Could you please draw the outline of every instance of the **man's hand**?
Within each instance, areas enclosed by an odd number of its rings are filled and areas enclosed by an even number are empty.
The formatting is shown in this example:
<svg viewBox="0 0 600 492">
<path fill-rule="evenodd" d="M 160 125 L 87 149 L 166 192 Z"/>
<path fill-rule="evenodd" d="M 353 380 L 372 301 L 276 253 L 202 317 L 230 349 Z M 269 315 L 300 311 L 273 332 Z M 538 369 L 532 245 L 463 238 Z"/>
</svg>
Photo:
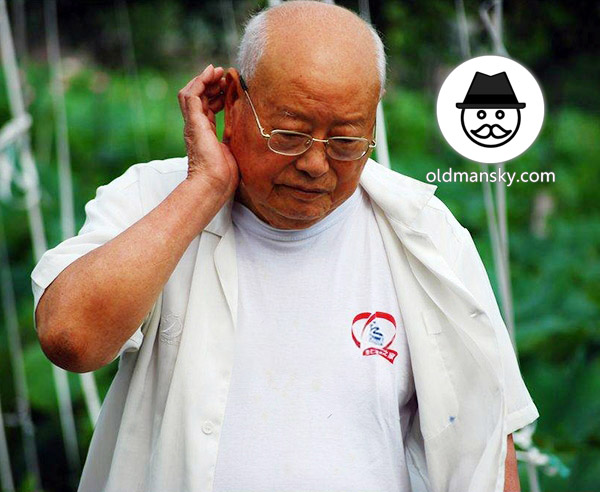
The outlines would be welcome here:
<svg viewBox="0 0 600 492">
<path fill-rule="evenodd" d="M 239 169 L 236 161 L 226 144 L 218 141 L 216 133 L 216 122 L 215 115 L 224 108 L 226 81 L 222 67 L 214 68 L 211 63 L 204 71 L 189 82 L 178 94 L 178 98 L 182 114 L 185 121 L 184 136 L 188 158 L 188 180 L 196 181 L 200 180 L 208 183 L 222 193 L 224 199 L 228 199 L 236 190 L 239 180 Z"/>
<path fill-rule="evenodd" d="M 520 492 L 520 486 L 517 463 L 516 454 L 512 434 L 510 434 L 507 439 L 507 453 L 505 463 L 505 479 L 504 492 Z"/>
</svg>

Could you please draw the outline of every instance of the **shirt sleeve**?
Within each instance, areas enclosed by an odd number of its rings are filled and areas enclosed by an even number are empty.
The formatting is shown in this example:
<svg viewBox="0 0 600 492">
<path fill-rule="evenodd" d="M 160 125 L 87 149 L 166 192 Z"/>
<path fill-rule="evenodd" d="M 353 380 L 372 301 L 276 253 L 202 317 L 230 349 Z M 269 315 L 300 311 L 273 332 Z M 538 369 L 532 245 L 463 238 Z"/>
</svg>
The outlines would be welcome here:
<svg viewBox="0 0 600 492">
<path fill-rule="evenodd" d="M 507 435 L 525 426 L 539 418 L 539 413 L 530 395 L 522 377 L 515 352 L 507 329 L 501 314 L 484 265 L 468 230 L 464 227 L 462 231 L 463 238 L 461 248 L 455 263 L 455 271 L 489 316 L 498 338 L 505 384 Z"/>
<path fill-rule="evenodd" d="M 101 186 L 97 189 L 95 198 L 89 201 L 85 206 L 85 212 L 86 216 L 84 224 L 77 235 L 66 240 L 44 253 L 31 273 L 32 289 L 34 299 L 33 322 L 36 332 L 35 311 L 40 299 L 45 290 L 63 270 L 73 262 L 87 253 L 111 240 L 143 217 L 136 166 L 132 166 L 123 174 L 106 185 Z M 142 329 L 149 318 L 151 310 L 138 328 L 119 350 L 118 357 L 125 352 L 138 350 L 143 340 L 143 334 Z"/>
</svg>

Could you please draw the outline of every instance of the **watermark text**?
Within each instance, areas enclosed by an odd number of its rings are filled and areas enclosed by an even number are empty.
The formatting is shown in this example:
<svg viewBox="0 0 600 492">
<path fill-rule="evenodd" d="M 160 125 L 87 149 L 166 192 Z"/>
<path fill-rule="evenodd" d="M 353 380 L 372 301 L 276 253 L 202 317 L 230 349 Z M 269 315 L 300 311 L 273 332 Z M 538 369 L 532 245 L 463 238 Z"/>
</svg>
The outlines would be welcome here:
<svg viewBox="0 0 600 492">
<path fill-rule="evenodd" d="M 455 171 L 450 167 L 446 172 L 439 169 L 435 171 L 431 171 L 426 174 L 426 180 L 429 182 L 492 182 L 502 182 L 509 186 L 516 182 L 533 183 L 555 183 L 555 176 L 554 172 L 547 171 L 539 172 L 534 171 L 530 172 L 525 171 L 520 173 L 502 170 L 484 171 Z"/>
</svg>

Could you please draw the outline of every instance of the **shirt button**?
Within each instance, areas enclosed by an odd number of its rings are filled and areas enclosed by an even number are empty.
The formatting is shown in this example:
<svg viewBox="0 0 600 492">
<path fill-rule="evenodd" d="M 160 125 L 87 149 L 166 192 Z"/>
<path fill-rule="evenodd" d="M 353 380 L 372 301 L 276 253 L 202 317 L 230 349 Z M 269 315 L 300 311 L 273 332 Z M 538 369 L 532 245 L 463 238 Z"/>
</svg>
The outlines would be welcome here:
<svg viewBox="0 0 600 492">
<path fill-rule="evenodd" d="M 212 433 L 214 428 L 212 422 L 207 420 L 207 421 L 204 422 L 202 426 L 202 431 L 207 435 Z"/>
</svg>

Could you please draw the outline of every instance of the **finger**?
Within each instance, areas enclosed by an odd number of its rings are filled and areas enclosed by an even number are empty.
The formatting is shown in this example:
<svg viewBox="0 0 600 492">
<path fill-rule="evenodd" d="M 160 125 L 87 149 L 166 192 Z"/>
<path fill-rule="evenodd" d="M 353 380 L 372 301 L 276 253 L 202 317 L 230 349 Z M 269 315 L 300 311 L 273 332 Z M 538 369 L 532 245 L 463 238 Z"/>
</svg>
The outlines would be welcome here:
<svg viewBox="0 0 600 492">
<path fill-rule="evenodd" d="M 205 82 L 206 88 L 205 93 L 211 97 L 218 94 L 222 92 L 226 82 L 224 77 L 218 75 L 220 71 L 215 71 L 215 77 L 211 80 L 209 82 Z"/>
<path fill-rule="evenodd" d="M 207 97 L 207 98 L 209 105 L 211 105 L 215 103 L 216 101 L 225 100 L 225 94 L 221 93 L 213 97 Z"/>
<path fill-rule="evenodd" d="M 212 87 L 206 89 L 205 93 L 208 97 L 208 108 L 212 110 L 217 113 L 223 109 L 225 100 L 225 92 L 227 88 L 227 80 L 223 77 L 217 81 L 219 82 L 210 86 Z"/>
<path fill-rule="evenodd" d="M 184 113 L 185 115 L 186 109 L 185 97 L 187 89 L 191 83 L 191 80 L 188 84 L 178 92 L 177 96 L 180 108 L 180 109 L 183 115 Z"/>
<path fill-rule="evenodd" d="M 205 129 L 211 131 L 215 136 L 217 135 L 216 126 L 216 121 L 215 117 L 213 113 L 209 111 L 208 116 L 204 121 L 208 124 L 208 127 Z"/>
<path fill-rule="evenodd" d="M 210 83 L 214 77 L 214 73 L 215 69 L 213 65 L 211 64 L 209 65 L 208 65 L 200 76 L 200 77 L 204 83 Z"/>
<path fill-rule="evenodd" d="M 190 81 L 182 91 L 184 96 L 189 95 L 194 95 L 199 96 L 205 93 L 212 97 L 222 91 L 219 85 L 219 80 L 221 80 L 223 73 L 222 66 L 215 69 L 211 64 L 199 75 Z"/>
<path fill-rule="evenodd" d="M 186 104 L 183 97 L 179 92 L 178 94 L 178 101 L 182 115 L 185 115 L 186 111 Z"/>
<path fill-rule="evenodd" d="M 190 90 L 186 93 L 183 93 L 180 98 L 180 105 L 182 105 L 182 112 L 186 121 L 189 114 L 193 110 L 190 105 L 190 101 L 192 101 L 200 103 L 199 107 L 202 108 L 201 99 Z M 198 89 L 202 90 L 204 86 L 201 82 Z"/>
<path fill-rule="evenodd" d="M 221 85 L 219 81 L 215 81 L 208 84 L 206 86 L 205 93 L 207 96 L 212 97 L 221 93 L 222 91 Z"/>
<path fill-rule="evenodd" d="M 188 107 L 189 111 L 188 115 L 189 119 L 189 123 L 192 127 L 198 131 L 200 135 L 205 132 L 210 131 L 216 134 L 216 127 L 214 131 L 206 114 L 202 110 L 201 101 L 198 97 L 188 99 Z"/>
<path fill-rule="evenodd" d="M 215 67 L 211 64 L 206 67 L 202 73 L 190 80 L 183 89 L 179 92 L 178 97 L 180 108 L 185 120 L 189 109 L 188 101 L 192 98 L 200 98 L 202 105 L 202 112 L 206 113 L 210 108 L 211 105 L 209 99 L 211 97 L 218 96 L 222 92 L 221 87 L 221 82 L 224 71 L 223 67 Z"/>
<path fill-rule="evenodd" d="M 203 112 L 206 114 L 208 112 L 209 108 L 209 102 L 208 98 L 204 95 L 200 96 L 200 98 L 202 104 Z"/>
<path fill-rule="evenodd" d="M 214 68 L 210 64 L 202 73 L 190 81 L 182 91 L 185 94 L 189 94 L 199 96 L 205 89 L 206 85 L 212 81 L 212 75 Z"/>
<path fill-rule="evenodd" d="M 212 110 L 208 110 L 207 116 L 210 122 L 216 126 L 216 119 L 215 114 Z"/>
<path fill-rule="evenodd" d="M 223 97 L 219 97 L 221 98 L 210 100 L 209 103 L 208 108 L 215 113 L 217 113 L 221 111 L 224 107 L 225 102 L 225 98 Z"/>
<path fill-rule="evenodd" d="M 216 101 L 225 97 L 223 93 L 219 92 L 213 95 L 208 95 L 206 90 L 204 94 L 202 94 L 201 98 L 205 103 L 205 107 L 208 107 Z"/>
<path fill-rule="evenodd" d="M 224 78 L 224 70 L 221 66 L 207 71 L 201 78 L 206 86 L 205 91 L 211 95 L 213 95 L 221 91 L 221 85 L 220 81 Z"/>
<path fill-rule="evenodd" d="M 195 80 L 198 77 L 196 76 L 189 81 L 188 82 L 180 91 L 181 92 L 187 92 L 192 84 Z"/>
<path fill-rule="evenodd" d="M 180 92 L 184 92 L 187 93 L 196 81 L 197 82 L 200 78 L 200 81 L 207 71 L 209 67 L 206 67 L 205 70 L 196 76 L 192 78 Z"/>
<path fill-rule="evenodd" d="M 178 98 L 181 111 L 185 116 L 186 110 L 187 112 L 186 105 L 186 98 L 189 97 L 190 88 L 194 83 L 197 80 L 198 76 L 196 76 L 187 83 L 178 93 Z"/>
</svg>

